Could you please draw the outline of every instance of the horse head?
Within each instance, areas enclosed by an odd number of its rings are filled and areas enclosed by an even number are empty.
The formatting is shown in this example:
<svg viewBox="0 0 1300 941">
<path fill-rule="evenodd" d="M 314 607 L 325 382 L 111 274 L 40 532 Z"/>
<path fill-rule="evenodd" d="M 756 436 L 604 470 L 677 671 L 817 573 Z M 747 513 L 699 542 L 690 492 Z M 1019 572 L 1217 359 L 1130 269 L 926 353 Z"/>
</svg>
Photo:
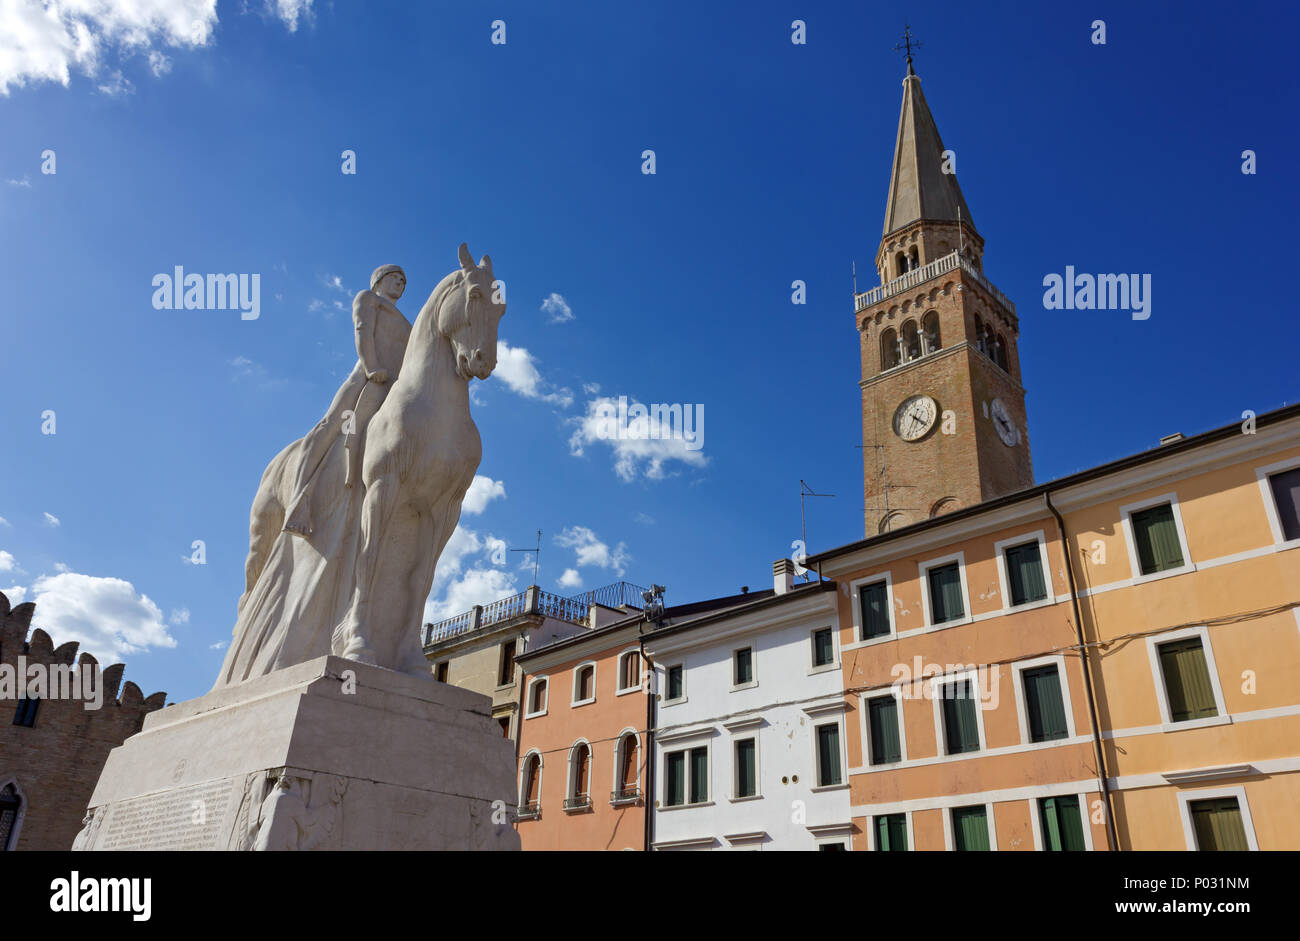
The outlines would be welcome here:
<svg viewBox="0 0 1300 941">
<path fill-rule="evenodd" d="M 455 356 L 457 372 L 466 382 L 472 378 L 487 379 L 496 367 L 498 326 L 506 308 L 493 275 L 491 259 L 486 255 L 475 265 L 466 243 L 459 245 L 460 270 L 456 272 L 453 286 L 443 299 L 437 313 L 437 331 L 450 341 Z"/>
</svg>

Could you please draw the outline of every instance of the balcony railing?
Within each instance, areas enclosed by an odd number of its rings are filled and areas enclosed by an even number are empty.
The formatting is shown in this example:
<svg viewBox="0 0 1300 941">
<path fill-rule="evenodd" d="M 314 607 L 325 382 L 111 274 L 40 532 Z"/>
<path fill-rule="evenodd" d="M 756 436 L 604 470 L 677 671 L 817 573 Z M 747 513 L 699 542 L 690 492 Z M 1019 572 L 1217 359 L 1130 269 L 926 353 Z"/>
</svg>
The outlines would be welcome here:
<svg viewBox="0 0 1300 941">
<path fill-rule="evenodd" d="M 573 596 L 572 600 L 590 604 L 595 604 L 614 609 L 626 607 L 640 609 L 645 605 L 641 594 L 647 589 L 624 581 L 620 581 Z"/>
<path fill-rule="evenodd" d="M 921 267 L 908 272 L 880 286 L 855 296 L 855 310 L 860 311 L 883 300 L 904 292 L 941 274 L 960 268 L 968 274 L 995 298 L 1014 316 L 1016 312 L 1015 305 L 983 275 L 970 260 L 955 251 Z"/>
<path fill-rule="evenodd" d="M 519 805 L 517 809 L 517 820 L 535 819 L 540 817 L 540 808 L 539 801 L 529 801 Z"/>
<path fill-rule="evenodd" d="M 423 644 L 427 647 L 479 631 L 519 616 L 532 614 L 581 625 L 587 625 L 591 605 L 596 604 L 616 609 L 626 607 L 639 608 L 643 605 L 640 586 L 621 581 L 571 597 L 560 596 L 534 586 L 522 592 L 486 605 L 477 606 L 450 618 L 423 625 Z"/>
<path fill-rule="evenodd" d="M 565 812 L 575 812 L 591 809 L 591 801 L 589 795 L 578 795 L 566 798 L 563 805 Z"/>
<path fill-rule="evenodd" d="M 633 804 L 639 802 L 641 797 L 641 793 L 638 786 L 629 786 L 612 791 L 610 801 L 612 805 L 617 806 L 627 804 Z"/>
</svg>

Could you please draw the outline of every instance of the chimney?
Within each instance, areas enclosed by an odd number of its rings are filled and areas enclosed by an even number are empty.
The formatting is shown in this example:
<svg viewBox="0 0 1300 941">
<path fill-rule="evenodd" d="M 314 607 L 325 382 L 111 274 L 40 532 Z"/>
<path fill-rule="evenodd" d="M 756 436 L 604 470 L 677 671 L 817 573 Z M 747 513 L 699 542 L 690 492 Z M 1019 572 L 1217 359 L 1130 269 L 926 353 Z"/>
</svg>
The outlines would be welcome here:
<svg viewBox="0 0 1300 941">
<path fill-rule="evenodd" d="M 794 586 L 794 579 L 795 569 L 793 561 L 787 558 L 783 558 L 773 562 L 774 588 L 776 595 L 781 595 L 790 591 Z"/>
</svg>

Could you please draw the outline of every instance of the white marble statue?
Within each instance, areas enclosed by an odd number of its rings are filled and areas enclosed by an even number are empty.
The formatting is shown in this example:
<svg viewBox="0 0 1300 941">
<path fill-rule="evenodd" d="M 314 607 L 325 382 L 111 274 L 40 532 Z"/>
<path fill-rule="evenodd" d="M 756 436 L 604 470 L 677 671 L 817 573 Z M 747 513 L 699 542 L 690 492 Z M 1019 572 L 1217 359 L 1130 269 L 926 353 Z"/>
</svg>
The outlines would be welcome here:
<svg viewBox="0 0 1300 941">
<path fill-rule="evenodd" d="M 428 674 L 418 635 L 424 603 L 432 584 L 437 560 L 458 521 L 461 505 L 481 458 L 481 442 L 469 410 L 468 382 L 489 377 L 496 364 L 497 328 L 506 306 L 498 301 L 489 257 L 475 264 L 465 244 L 459 247 L 460 268 L 441 280 L 411 326 L 395 305 L 405 286 L 405 274 L 396 266 L 382 266 L 372 274 L 371 290 L 358 293 L 353 309 L 359 361 L 314 431 L 277 454 L 264 473 L 251 515 L 245 591 L 240 601 L 233 639 L 214 689 L 331 653 L 405 672 Z"/>
</svg>

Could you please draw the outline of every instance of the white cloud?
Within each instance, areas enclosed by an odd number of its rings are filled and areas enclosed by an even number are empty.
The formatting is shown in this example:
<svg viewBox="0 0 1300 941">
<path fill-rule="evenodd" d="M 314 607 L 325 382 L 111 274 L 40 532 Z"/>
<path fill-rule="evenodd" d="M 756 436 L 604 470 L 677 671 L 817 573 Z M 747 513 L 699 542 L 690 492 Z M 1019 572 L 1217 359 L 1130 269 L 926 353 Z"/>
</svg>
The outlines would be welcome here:
<svg viewBox="0 0 1300 941">
<path fill-rule="evenodd" d="M 61 522 L 59 518 L 48 512 L 44 512 L 43 515 L 46 524 L 52 527 L 56 527 L 60 526 Z"/>
<path fill-rule="evenodd" d="M 172 65 L 172 61 L 164 54 L 156 50 L 151 50 L 148 54 L 147 59 L 150 70 L 155 77 L 160 77 L 171 71 Z"/>
<path fill-rule="evenodd" d="M 645 525 L 655 525 L 655 519 L 644 512 L 638 512 L 634 518 L 635 522 Z"/>
<path fill-rule="evenodd" d="M 476 474 L 464 498 L 462 505 L 462 514 L 477 515 L 481 514 L 492 500 L 499 498 L 505 498 L 506 494 L 503 481 L 494 480 L 488 476 Z"/>
<path fill-rule="evenodd" d="M 224 640 L 223 641 L 219 641 L 209 645 L 209 649 L 214 650 L 220 650 L 226 648 L 229 642 Z"/>
<path fill-rule="evenodd" d="M 107 77 L 106 81 L 96 86 L 98 91 L 110 97 L 123 97 L 134 93 L 135 87 L 133 83 L 122 74 L 120 70 L 113 70 Z"/>
<path fill-rule="evenodd" d="M 11 525 L 4 517 L 0 517 L 0 524 L 7 527 L 11 527 L 12 523 Z"/>
<path fill-rule="evenodd" d="M 583 582 L 580 574 L 576 569 L 568 568 L 563 573 L 556 583 L 561 587 L 566 588 L 574 588 L 581 587 Z"/>
<path fill-rule="evenodd" d="M 476 605 L 485 605 L 520 592 L 514 574 L 504 569 L 477 567 L 467 571 L 459 578 L 447 583 L 440 600 L 431 596 L 425 603 L 424 622 L 435 622 L 464 612 Z"/>
<path fill-rule="evenodd" d="M 176 647 L 176 641 L 168 634 L 161 610 L 148 596 L 138 593 L 131 583 L 122 579 L 97 577 L 76 573 L 63 573 L 53 576 L 42 576 L 32 585 L 33 599 L 37 605 L 37 622 L 59 645 L 74 640 L 102 662 L 114 662 L 128 655 L 159 647 Z"/>
<path fill-rule="evenodd" d="M 16 585 L 9 588 L 3 589 L 3 593 L 9 600 L 12 606 L 16 606 L 24 601 L 28 590 L 22 586 Z"/>
<path fill-rule="evenodd" d="M 169 621 L 173 625 L 179 625 L 188 624 L 190 620 L 191 614 L 188 608 L 182 608 L 178 609 L 173 609 L 170 614 Z"/>
<path fill-rule="evenodd" d="M 265 366 L 240 354 L 228 362 L 233 369 L 231 382 L 247 382 L 254 383 L 262 387 L 268 387 L 286 384 L 287 379 L 273 377 Z"/>
<path fill-rule="evenodd" d="M 584 383 L 582 387 L 584 394 L 591 395 L 598 395 L 602 387 L 597 383 Z"/>
<path fill-rule="evenodd" d="M 18 567 L 14 556 L 9 551 L 0 550 L 0 572 L 6 572 L 13 571 Z"/>
<path fill-rule="evenodd" d="M 570 306 L 562 295 L 553 292 L 543 301 L 540 309 L 549 315 L 548 322 L 554 324 L 563 323 L 575 319 L 574 315 Z"/>
<path fill-rule="evenodd" d="M 60 562 L 56 562 L 54 566 L 55 571 L 61 573 L 66 573 L 71 571 L 70 567 L 64 563 Z"/>
<path fill-rule="evenodd" d="M 607 544 L 600 540 L 591 528 L 580 526 L 572 526 L 564 529 L 553 541 L 558 545 L 575 549 L 577 566 L 593 566 L 612 569 L 620 579 L 625 573 L 624 565 L 630 558 L 627 553 L 625 544 L 621 542 L 612 550 Z"/>
<path fill-rule="evenodd" d="M 9 185 L 22 187 L 31 189 L 32 185 L 29 177 L 25 174 L 22 180 L 10 179 L 6 181 Z"/>
<path fill-rule="evenodd" d="M 552 387 L 543 380 L 536 366 L 536 361 L 526 348 L 509 346 L 505 340 L 498 340 L 498 363 L 493 375 L 499 378 L 513 391 L 522 396 L 552 403 L 567 409 L 573 402 L 573 395 L 570 389 L 562 387 L 549 391 Z"/>
<path fill-rule="evenodd" d="M 156 76 L 164 73 L 162 48 L 182 49 L 206 46 L 213 38 L 218 19 L 215 0 L 45 0 L 0 0 L 0 96 L 8 95 L 10 88 L 53 81 L 67 87 L 74 71 L 96 79 L 110 56 L 124 62 L 141 54 Z M 267 10 L 291 32 L 311 16 L 312 0 L 267 0 Z M 117 68 L 112 70 L 107 88 L 130 84 Z"/>
<path fill-rule="evenodd" d="M 575 456 L 584 456 L 586 445 L 598 442 L 611 447 L 614 457 L 614 469 L 622 480 L 631 481 L 640 476 L 657 480 L 667 476 L 665 466 L 674 460 L 700 469 L 709 463 L 702 451 L 703 436 L 702 406 L 672 406 L 680 410 L 672 420 L 662 420 L 655 414 L 637 418 L 618 414 L 618 401 L 613 397 L 606 396 L 588 400 L 586 415 L 569 420 L 576 428 L 569 441 L 571 453 Z M 698 447 L 690 449 L 681 426 L 673 427 L 673 422 L 682 419 L 687 408 L 693 416 L 691 432 Z"/>
</svg>

